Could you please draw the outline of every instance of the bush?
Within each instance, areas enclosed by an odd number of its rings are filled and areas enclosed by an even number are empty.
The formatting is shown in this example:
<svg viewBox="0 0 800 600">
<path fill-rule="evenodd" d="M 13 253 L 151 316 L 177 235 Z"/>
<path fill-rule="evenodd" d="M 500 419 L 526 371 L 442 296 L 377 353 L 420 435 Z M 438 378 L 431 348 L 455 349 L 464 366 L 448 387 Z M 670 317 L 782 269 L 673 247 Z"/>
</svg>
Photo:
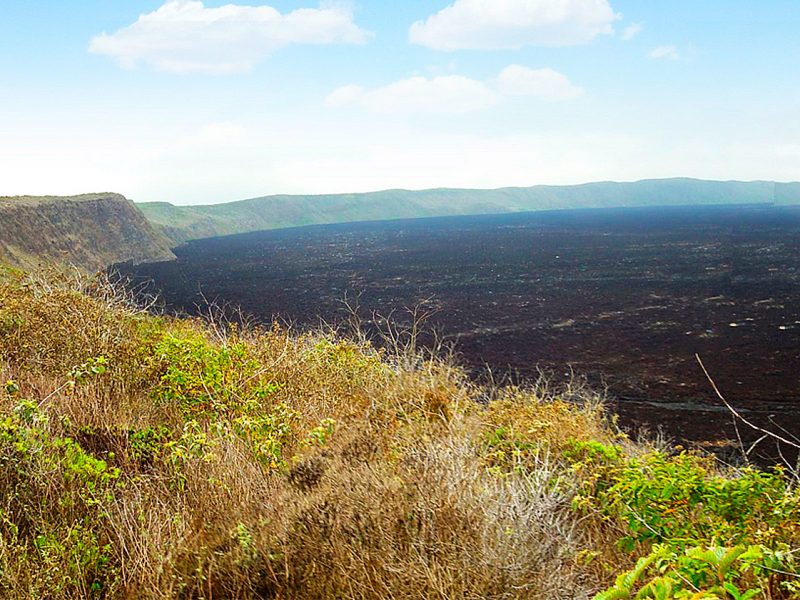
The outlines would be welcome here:
<svg viewBox="0 0 800 600">
<path fill-rule="evenodd" d="M 631 598 L 651 598 L 659 600 L 690 598 L 745 600 L 763 598 L 797 597 L 800 591 L 796 577 L 787 579 L 785 575 L 796 571 L 796 562 L 792 552 L 771 551 L 761 546 L 705 547 L 694 547 L 679 551 L 669 545 L 657 545 L 649 555 L 640 559 L 635 568 L 620 575 L 612 588 L 596 595 L 594 600 L 623 600 Z"/>
<path fill-rule="evenodd" d="M 21 401 L 0 423 L 0 463 L 3 473 L 0 483 L 0 535 L 4 549 L 0 589 L 4 588 L 7 594 L 15 593 L 19 581 L 9 577 L 29 578 L 30 590 L 45 595 L 69 597 L 95 597 L 116 587 L 118 566 L 111 563 L 112 543 L 108 534 L 108 517 L 103 508 L 113 501 L 121 471 L 86 453 L 80 445 L 70 438 L 57 436 L 52 431 L 47 417 L 31 401 Z"/>
<path fill-rule="evenodd" d="M 642 542 L 665 542 L 687 546 L 699 543 L 731 545 L 753 541 L 768 543 L 773 540 L 795 539 L 799 532 L 800 498 L 780 470 L 770 473 L 750 468 L 742 469 L 730 477 L 715 472 L 711 458 L 684 452 L 672 456 L 656 451 L 634 458 L 626 458 L 618 447 L 576 441 L 567 455 L 573 462 L 573 468 L 588 474 L 582 493 L 574 499 L 576 506 L 596 508 L 604 515 L 622 521 L 628 533 L 619 540 L 629 551 Z"/>
<path fill-rule="evenodd" d="M 730 474 L 715 473 L 713 459 L 685 452 L 671 455 L 656 451 L 632 458 L 626 456 L 619 447 L 590 442 L 575 442 L 565 454 L 583 480 L 582 491 L 572 500 L 577 509 L 600 514 L 609 526 L 619 531 L 618 544 L 629 552 L 645 552 L 635 568 L 619 576 L 615 585 L 597 596 L 597 600 L 632 598 L 747 598 L 758 597 L 779 598 L 781 593 L 793 593 L 792 574 L 797 572 L 792 553 L 785 552 L 799 540 L 800 496 L 780 470 L 770 473 L 749 468 Z"/>
</svg>

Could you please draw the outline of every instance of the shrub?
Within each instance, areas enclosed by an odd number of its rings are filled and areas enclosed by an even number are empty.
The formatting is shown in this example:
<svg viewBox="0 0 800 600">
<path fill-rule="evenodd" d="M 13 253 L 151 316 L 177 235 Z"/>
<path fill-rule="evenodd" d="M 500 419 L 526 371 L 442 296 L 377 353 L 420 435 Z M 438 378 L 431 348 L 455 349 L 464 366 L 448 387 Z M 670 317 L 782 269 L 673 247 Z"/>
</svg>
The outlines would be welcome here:
<svg viewBox="0 0 800 600">
<path fill-rule="evenodd" d="M 4 569 L 0 578 L 0 588 L 13 593 L 14 580 L 7 575 L 37 565 L 36 572 L 24 574 L 32 579 L 28 585 L 43 595 L 86 597 L 95 597 L 114 588 L 117 577 L 117 566 L 111 563 L 112 544 L 108 535 L 108 517 L 103 508 L 113 501 L 121 471 L 89 455 L 71 438 L 53 435 L 48 418 L 31 402 L 22 400 L 0 424 L 0 462 L 3 472 L 0 482 L 0 537 L 16 565 L 9 571 Z"/>
<path fill-rule="evenodd" d="M 748 600 L 755 598 L 797 597 L 798 587 L 796 578 L 787 579 L 785 575 L 797 570 L 792 552 L 776 552 L 757 545 L 725 547 L 693 547 L 680 551 L 668 545 L 657 545 L 649 555 L 640 559 L 635 568 L 618 576 L 614 586 L 596 595 L 594 600 L 619 600 L 652 598 L 658 600 L 689 598 Z"/>
<path fill-rule="evenodd" d="M 765 542 L 794 538 L 800 531 L 797 524 L 800 517 L 800 497 L 780 471 L 770 473 L 750 468 L 740 470 L 733 476 L 724 476 L 714 472 L 712 459 L 685 452 L 670 456 L 658 451 L 647 453 L 640 457 L 626 458 L 619 448 L 591 442 L 576 442 L 567 455 L 573 462 L 573 467 L 590 475 L 585 481 L 583 493 L 575 498 L 575 506 L 594 507 L 607 517 L 622 520 L 628 533 L 619 540 L 627 549 L 633 549 L 637 542 L 668 542 L 688 546 L 699 543 L 734 544 L 745 543 L 749 540 Z"/>
</svg>

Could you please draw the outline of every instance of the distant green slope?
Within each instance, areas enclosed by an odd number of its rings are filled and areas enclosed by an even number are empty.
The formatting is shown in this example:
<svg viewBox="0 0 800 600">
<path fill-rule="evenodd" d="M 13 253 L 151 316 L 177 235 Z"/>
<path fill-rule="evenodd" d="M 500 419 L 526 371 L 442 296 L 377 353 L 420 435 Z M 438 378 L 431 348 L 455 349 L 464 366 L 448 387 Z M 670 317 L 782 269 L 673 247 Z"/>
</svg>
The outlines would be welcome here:
<svg viewBox="0 0 800 600">
<path fill-rule="evenodd" d="M 776 204 L 787 205 L 793 205 L 800 204 L 800 182 L 795 182 L 793 183 L 777 183 L 775 186 L 775 200 Z"/>
<path fill-rule="evenodd" d="M 638 181 L 627 183 L 605 182 L 568 186 L 537 186 L 526 188 L 503 188 L 494 190 L 436 189 L 419 191 L 389 190 L 369 193 L 304 196 L 279 195 L 206 206 L 176 206 L 164 202 L 139 204 L 140 208 L 151 222 L 159 226 L 175 242 L 214 236 L 303 225 L 455 215 L 466 215 L 560 209 L 705 204 L 800 204 L 800 183 L 777 184 L 773 182 L 709 181 L 683 178 Z"/>
</svg>

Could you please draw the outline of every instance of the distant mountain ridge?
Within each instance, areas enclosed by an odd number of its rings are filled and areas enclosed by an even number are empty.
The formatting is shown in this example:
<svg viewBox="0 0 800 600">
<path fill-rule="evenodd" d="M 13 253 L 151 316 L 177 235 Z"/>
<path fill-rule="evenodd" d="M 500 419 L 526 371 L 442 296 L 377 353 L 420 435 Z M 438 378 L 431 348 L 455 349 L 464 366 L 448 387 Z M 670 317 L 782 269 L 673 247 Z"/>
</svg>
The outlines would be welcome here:
<svg viewBox="0 0 800 600">
<path fill-rule="evenodd" d="M 49 196 L 45 197 L 26 196 L 0 197 L 0 264 L 25 268 L 31 268 L 43 263 L 69 263 L 85 270 L 99 270 L 113 263 L 128 262 L 154 262 L 174 259 L 170 246 L 171 241 L 151 224 L 134 204 L 120 194 L 101 193 L 66 197 Z"/>
<path fill-rule="evenodd" d="M 420 191 L 394 190 L 347 194 L 305 195 L 274 195 L 220 204 L 200 206 L 176 206 L 166 202 L 143 203 L 138 205 L 147 218 L 175 243 L 196 239 L 254 231 L 306 225 L 376 220 L 565 209 L 658 206 L 663 205 L 754 204 L 781 205 L 800 204 L 800 183 L 781 183 L 769 181 L 714 181 L 684 178 L 643 180 L 634 182 L 603 182 L 564 186 L 539 185 L 525 188 L 515 187 L 486 190 L 440 188 Z"/>
<path fill-rule="evenodd" d="M 306 225 L 443 216 L 470 215 L 561 209 L 726 204 L 800 205 L 800 183 L 713 181 L 690 179 L 661 179 L 625 183 L 605 182 L 566 186 L 541 186 L 487 190 L 451 189 L 446 188 L 417 191 L 393 190 L 353 194 L 307 195 L 278 195 L 207 206 L 177 206 L 167 203 L 145 203 L 136 205 L 121 195 L 112 193 L 90 194 L 68 197 L 0 196 L 0 264 L 30 268 L 42 263 L 67 262 L 91 271 L 122 262 L 155 262 L 174 259 L 171 247 L 188 240 L 255 231 Z"/>
</svg>

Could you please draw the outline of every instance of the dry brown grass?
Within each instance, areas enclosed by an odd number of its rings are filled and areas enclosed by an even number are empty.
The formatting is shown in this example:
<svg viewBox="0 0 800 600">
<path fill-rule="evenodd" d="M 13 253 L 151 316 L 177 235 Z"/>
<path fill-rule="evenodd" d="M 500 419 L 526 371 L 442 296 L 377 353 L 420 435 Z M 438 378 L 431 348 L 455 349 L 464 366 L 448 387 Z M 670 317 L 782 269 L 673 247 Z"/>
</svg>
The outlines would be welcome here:
<svg viewBox="0 0 800 600">
<path fill-rule="evenodd" d="M 616 567 L 631 559 L 610 548 L 610 534 L 570 508 L 575 485 L 560 456 L 570 439 L 620 441 L 589 391 L 529 389 L 487 390 L 474 385 L 452 361 L 425 355 L 408 345 L 381 352 L 363 339 L 353 341 L 328 333 L 294 334 L 281 327 L 259 330 L 146 316 L 114 292 L 66 279 L 11 277 L 0 283 L 0 377 L 17 383 L 19 392 L 0 392 L 3 419 L 24 399 L 40 407 L 35 428 L 43 440 L 75 439 L 86 453 L 120 469 L 120 478 L 89 490 L 46 444 L 22 457 L 7 434 L 0 492 L 0 593 L 3 597 L 120 598 L 586 598 L 610 581 L 612 574 L 585 558 L 603 552 Z M 156 355 L 157 341 L 165 335 L 199 335 L 214 349 L 240 344 L 259 366 L 257 374 L 235 380 L 240 388 L 273 383 L 275 391 L 262 401 L 264 412 L 281 403 L 293 413 L 279 468 L 257 461 L 248 441 L 235 433 L 231 415 L 186 415 L 176 406 L 157 401 L 165 359 Z M 99 355 L 108 358 L 109 370 L 78 385 L 69 385 L 69 370 Z M 509 434 L 503 439 L 531 443 L 520 452 L 491 445 L 499 428 Z M 136 445 L 149 427 L 162 433 L 149 454 Z M 89 551 L 84 536 L 106 557 L 91 568 L 79 565 Z M 334 419 L 333 433 L 320 441 L 309 437 L 324 419 Z M 44 559 L 39 537 L 55 538 L 62 547 Z M 8 467 L 25 463 L 24 478 Z M 486 407 L 477 400 L 488 395 L 498 398 Z"/>
</svg>

